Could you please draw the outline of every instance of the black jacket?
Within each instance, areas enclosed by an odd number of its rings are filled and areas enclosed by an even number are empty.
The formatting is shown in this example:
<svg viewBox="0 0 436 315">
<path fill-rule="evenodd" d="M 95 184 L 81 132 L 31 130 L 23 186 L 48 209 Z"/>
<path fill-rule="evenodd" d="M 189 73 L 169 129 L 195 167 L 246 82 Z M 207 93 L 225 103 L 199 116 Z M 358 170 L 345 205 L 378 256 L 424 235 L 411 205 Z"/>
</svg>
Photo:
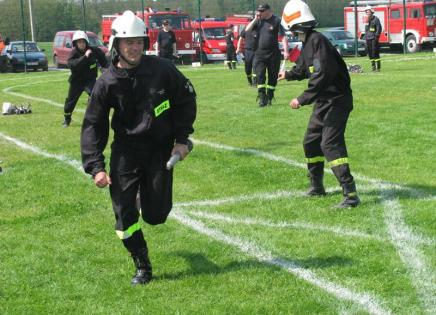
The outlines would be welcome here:
<svg viewBox="0 0 436 315">
<path fill-rule="evenodd" d="M 379 18 L 374 15 L 373 15 L 369 18 L 367 26 L 366 24 L 365 27 L 365 37 L 367 40 L 378 39 L 381 33 L 382 29 L 382 28 Z"/>
<path fill-rule="evenodd" d="M 326 37 L 316 31 L 308 32 L 303 48 L 302 52 L 294 67 L 290 71 L 286 72 L 285 78 L 288 80 L 298 80 L 309 79 L 308 87 L 297 99 L 301 105 L 306 105 L 314 102 L 319 99 L 334 99 L 352 95 L 352 91 L 350 87 L 350 79 L 346 65 L 342 58 Z"/>
<path fill-rule="evenodd" d="M 91 80 L 95 80 L 98 74 L 97 61 L 101 67 L 106 68 L 108 64 L 107 60 L 104 54 L 100 49 L 96 47 L 90 47 L 89 45 L 86 49 L 90 48 L 92 52 L 89 57 L 86 57 L 84 52 L 82 52 L 76 47 L 73 48 L 68 58 L 68 66 L 71 70 L 71 74 L 69 78 L 69 82 L 82 84 L 87 82 Z"/>
<path fill-rule="evenodd" d="M 127 71 L 116 67 L 116 58 L 108 70 L 99 77 L 90 96 L 82 127 L 81 143 L 82 159 L 83 165 L 86 172 L 93 175 L 105 169 L 105 165 L 103 152 L 107 144 L 109 133 L 109 110 L 113 109 L 111 126 L 114 131 L 114 143 L 122 144 L 140 150 L 146 150 L 163 143 L 179 143 L 186 144 L 188 136 L 193 132 L 193 125 L 196 115 L 196 93 L 189 80 L 184 77 L 170 61 L 153 56 L 143 56 L 140 65 L 132 70 Z"/>
</svg>

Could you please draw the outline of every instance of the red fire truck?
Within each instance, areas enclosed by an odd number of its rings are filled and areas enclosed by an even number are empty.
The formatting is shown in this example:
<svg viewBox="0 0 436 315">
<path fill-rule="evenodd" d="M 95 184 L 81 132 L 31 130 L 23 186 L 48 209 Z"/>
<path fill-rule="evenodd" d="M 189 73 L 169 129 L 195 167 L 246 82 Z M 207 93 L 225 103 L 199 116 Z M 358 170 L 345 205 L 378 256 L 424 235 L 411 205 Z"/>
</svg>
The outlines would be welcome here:
<svg viewBox="0 0 436 315">
<path fill-rule="evenodd" d="M 380 44 L 391 45 L 400 44 L 404 44 L 404 13 L 403 0 L 370 0 L 366 1 L 357 1 L 358 38 L 364 38 L 365 26 L 367 23 L 367 18 L 365 12 L 365 6 L 371 5 L 375 14 L 379 19 L 383 28 L 380 38 Z M 405 5 L 406 9 L 406 30 L 405 34 L 407 51 L 411 53 L 419 51 L 423 44 L 433 44 L 436 40 L 436 0 L 417 1 L 411 0 L 407 0 Z M 355 34 L 355 19 L 354 2 L 353 0 L 348 7 L 344 7 L 344 26 L 345 30 Z"/>
<path fill-rule="evenodd" d="M 193 34 L 195 44 L 197 48 L 199 55 L 200 39 L 200 32 L 201 34 L 202 46 L 202 60 L 206 62 L 221 61 L 226 60 L 226 30 L 229 26 L 229 23 L 222 21 L 217 20 L 213 18 L 207 18 L 201 22 L 201 32 L 200 31 L 200 23 L 197 21 L 192 23 L 195 30 Z M 237 42 L 237 37 L 235 37 L 234 45 L 236 48 Z"/>
<path fill-rule="evenodd" d="M 136 14 L 139 18 L 143 19 L 149 31 L 150 45 L 150 49 L 145 53 L 149 55 L 155 55 L 156 44 L 157 36 L 163 21 L 166 19 L 170 21 L 172 29 L 176 36 L 176 44 L 177 52 L 184 60 L 191 60 L 195 55 L 196 51 L 193 45 L 193 40 L 192 36 L 193 30 L 190 18 L 188 14 L 180 11 L 172 11 L 168 10 L 164 11 L 156 11 L 151 8 L 145 8 L 143 14 L 140 10 Z M 122 13 L 111 15 L 102 15 L 102 34 L 103 42 L 107 44 L 111 35 L 111 26 L 114 19 Z"/>
</svg>

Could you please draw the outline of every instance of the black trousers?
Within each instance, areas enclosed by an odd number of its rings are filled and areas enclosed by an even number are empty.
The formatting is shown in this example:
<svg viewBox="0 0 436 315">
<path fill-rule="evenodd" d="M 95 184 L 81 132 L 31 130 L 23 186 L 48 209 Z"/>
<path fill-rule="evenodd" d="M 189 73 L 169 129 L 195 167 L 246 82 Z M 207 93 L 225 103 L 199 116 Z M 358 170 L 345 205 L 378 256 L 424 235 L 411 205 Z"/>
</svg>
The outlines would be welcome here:
<svg viewBox="0 0 436 315">
<path fill-rule="evenodd" d="M 149 224 L 154 225 L 161 224 L 165 222 L 172 208 L 172 194 L 173 172 L 166 169 L 166 163 L 170 156 L 173 145 L 173 140 L 166 143 L 151 146 L 145 149 L 134 149 L 124 144 L 113 143 L 110 164 L 110 175 L 112 182 L 110 186 L 110 192 L 115 218 L 115 228 L 119 237 L 124 240 L 129 238 L 136 232 L 140 230 L 138 221 L 140 213 L 136 205 L 136 198 L 139 188 L 141 208 L 141 214 L 144 221 Z"/>
<path fill-rule="evenodd" d="M 95 79 L 82 83 L 70 82 L 69 88 L 68 95 L 65 101 L 64 110 L 65 117 L 66 116 L 71 116 L 80 97 L 84 90 L 88 95 L 90 95 L 95 84 L 96 80 Z"/>
<path fill-rule="evenodd" d="M 366 41 L 368 52 L 369 59 L 372 61 L 378 61 L 380 58 L 380 52 L 379 43 L 377 39 L 369 39 L 371 40 L 366 40 Z"/>
<path fill-rule="evenodd" d="M 324 169 L 324 157 L 331 165 L 332 169 L 341 185 L 353 182 L 353 178 L 351 175 L 348 164 L 348 155 L 344 135 L 349 115 L 352 110 L 352 95 L 333 100 L 319 100 L 315 103 L 313 111 L 309 121 L 303 143 L 309 174 L 312 177 L 322 176 Z"/>
<path fill-rule="evenodd" d="M 226 48 L 226 61 L 229 62 L 237 62 L 236 53 L 235 49 L 233 45 L 227 45 Z"/>
<path fill-rule="evenodd" d="M 159 57 L 171 60 L 172 62 L 174 59 L 174 55 L 173 51 L 169 51 L 161 50 L 159 53 Z"/>
<path fill-rule="evenodd" d="M 254 62 L 253 64 L 254 58 L 254 52 L 253 50 L 245 49 L 244 53 L 245 67 L 245 72 L 247 76 L 248 77 L 252 77 L 253 73 L 253 68 Z"/>
<path fill-rule="evenodd" d="M 258 87 L 259 91 L 271 90 L 275 90 L 275 86 L 277 85 L 278 75 L 280 67 L 280 62 L 281 56 L 280 51 L 264 54 L 260 54 L 256 53 L 254 59 L 254 64 Z M 266 75 L 268 72 L 268 80 L 266 80 Z"/>
</svg>

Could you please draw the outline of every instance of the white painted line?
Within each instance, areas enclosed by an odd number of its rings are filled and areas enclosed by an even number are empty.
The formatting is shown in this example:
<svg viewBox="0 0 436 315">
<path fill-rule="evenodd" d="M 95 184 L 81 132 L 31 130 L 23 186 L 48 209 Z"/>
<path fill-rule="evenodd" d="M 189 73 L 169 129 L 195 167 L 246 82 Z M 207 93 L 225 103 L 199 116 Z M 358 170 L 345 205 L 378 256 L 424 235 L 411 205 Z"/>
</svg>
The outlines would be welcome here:
<svg viewBox="0 0 436 315">
<path fill-rule="evenodd" d="M 50 82 L 55 82 L 64 81 L 64 79 L 60 80 L 60 79 L 56 80 L 49 80 L 45 81 L 35 82 L 24 84 L 16 85 L 6 88 L 2 90 L 4 93 L 18 97 L 24 98 L 28 100 L 32 100 L 46 103 L 57 107 L 64 108 L 64 104 L 55 102 L 51 100 L 43 98 L 35 97 L 26 94 L 10 91 L 13 89 L 19 87 L 26 87 L 32 85 L 45 83 Z M 74 112 L 80 112 L 84 113 L 85 111 L 86 110 L 80 108 L 76 108 Z"/>
<path fill-rule="evenodd" d="M 354 230 L 342 228 L 342 227 L 329 226 L 297 221 L 293 222 L 272 222 L 265 219 L 255 219 L 244 217 L 237 218 L 215 213 L 205 212 L 196 210 L 194 211 L 184 211 L 184 212 L 196 217 L 233 224 L 252 225 L 269 227 L 273 228 L 288 229 L 288 228 L 295 229 L 299 229 L 326 232 L 331 233 L 341 237 L 349 237 L 369 239 L 384 242 L 389 241 L 377 235 L 373 235 Z"/>
<path fill-rule="evenodd" d="M 45 156 L 43 157 L 55 159 L 71 166 L 80 172 L 84 174 L 83 170 L 82 165 L 79 161 L 68 158 L 62 155 L 52 154 L 45 151 L 35 146 L 30 145 L 19 140 L 15 138 L 8 136 L 0 131 L 0 137 L 8 141 L 13 143 L 19 147 L 25 150 L 30 151 L 38 155 Z"/>
<path fill-rule="evenodd" d="M 248 149 L 235 147 L 201 140 L 197 139 L 192 139 L 194 143 L 211 147 L 215 149 L 227 151 L 234 151 L 243 153 L 247 153 L 255 156 L 274 161 L 284 163 L 295 167 L 302 168 L 306 169 L 308 164 L 299 162 L 279 156 L 266 152 L 254 149 Z M 408 189 L 403 186 L 385 182 L 379 179 L 375 179 L 369 178 L 365 176 L 357 174 L 353 172 L 354 178 L 376 185 L 384 189 L 385 188 L 403 190 Z M 332 170 L 326 168 L 325 171 L 326 173 L 333 174 Z"/>
<path fill-rule="evenodd" d="M 214 230 L 207 228 L 200 222 L 195 221 L 183 215 L 175 208 L 170 216 L 201 233 L 238 248 L 244 252 L 256 258 L 260 261 L 268 264 L 280 267 L 308 282 L 321 288 L 339 298 L 343 300 L 349 300 L 359 304 L 373 314 L 391 314 L 390 311 L 384 310 L 369 294 L 355 293 L 346 288 L 324 279 L 318 277 L 312 272 L 298 265 L 294 262 L 273 257 L 269 252 L 256 246 L 255 244 L 241 241 L 237 238 L 228 236 L 218 230 Z M 80 162 L 68 159 L 61 155 L 56 155 L 48 153 L 36 147 L 27 144 L 21 141 L 0 133 L 0 137 L 12 142 L 21 148 L 49 158 L 53 158 L 72 166 L 81 173 L 83 173 L 81 166 L 77 166 Z"/>
<path fill-rule="evenodd" d="M 42 78 L 51 78 L 55 76 L 59 76 L 59 73 L 57 73 L 52 75 L 48 75 L 44 76 L 44 75 L 35 76 L 17 77 L 4 79 L 0 80 L 0 84 L 1 83 L 8 81 L 12 81 L 23 80 L 21 81 L 32 80 Z M 65 76 L 65 74 L 62 75 Z"/>
<path fill-rule="evenodd" d="M 393 194 L 386 192 L 384 197 L 385 213 L 385 222 L 392 242 L 396 248 L 403 263 L 407 266 L 411 273 L 410 277 L 415 288 L 419 294 L 418 295 L 425 308 L 425 311 L 429 314 L 436 314 L 436 277 L 431 267 L 427 262 L 424 255 L 419 249 L 419 244 L 415 239 L 415 235 L 404 222 L 401 206 Z"/>
<path fill-rule="evenodd" d="M 425 57 L 420 57 L 400 58 L 386 59 L 382 58 L 381 60 L 382 64 L 384 62 L 391 62 L 406 61 L 410 61 L 425 60 L 429 60 L 436 59 L 436 56 L 427 56 Z"/>
<path fill-rule="evenodd" d="M 322 278 L 318 276 L 313 272 L 301 266 L 296 262 L 290 261 L 275 257 L 268 251 L 262 248 L 253 242 L 249 242 L 233 236 L 229 236 L 218 230 L 207 227 L 202 222 L 194 220 L 182 213 L 178 209 L 174 209 L 171 216 L 181 223 L 200 233 L 208 236 L 218 241 L 220 241 L 237 248 L 246 254 L 259 260 L 259 261 L 270 265 L 279 267 L 296 276 L 301 279 L 306 281 L 326 291 L 339 299 L 353 302 L 358 304 L 372 314 L 392 314 L 389 310 L 383 308 L 380 303 L 368 293 L 357 293 L 330 281 Z"/>
</svg>

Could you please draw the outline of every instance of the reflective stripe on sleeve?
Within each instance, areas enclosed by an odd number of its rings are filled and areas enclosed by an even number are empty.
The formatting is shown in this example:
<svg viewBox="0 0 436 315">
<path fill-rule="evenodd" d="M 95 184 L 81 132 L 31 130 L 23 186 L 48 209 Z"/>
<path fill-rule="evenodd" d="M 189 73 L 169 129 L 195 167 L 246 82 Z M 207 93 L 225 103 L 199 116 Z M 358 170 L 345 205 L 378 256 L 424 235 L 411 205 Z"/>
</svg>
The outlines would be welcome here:
<svg viewBox="0 0 436 315">
<path fill-rule="evenodd" d="M 135 232 L 141 229 L 140 225 L 138 222 L 130 226 L 127 230 L 123 231 L 117 230 L 116 231 L 117 236 L 121 239 L 126 239 L 132 236 L 134 232 Z"/>
</svg>

